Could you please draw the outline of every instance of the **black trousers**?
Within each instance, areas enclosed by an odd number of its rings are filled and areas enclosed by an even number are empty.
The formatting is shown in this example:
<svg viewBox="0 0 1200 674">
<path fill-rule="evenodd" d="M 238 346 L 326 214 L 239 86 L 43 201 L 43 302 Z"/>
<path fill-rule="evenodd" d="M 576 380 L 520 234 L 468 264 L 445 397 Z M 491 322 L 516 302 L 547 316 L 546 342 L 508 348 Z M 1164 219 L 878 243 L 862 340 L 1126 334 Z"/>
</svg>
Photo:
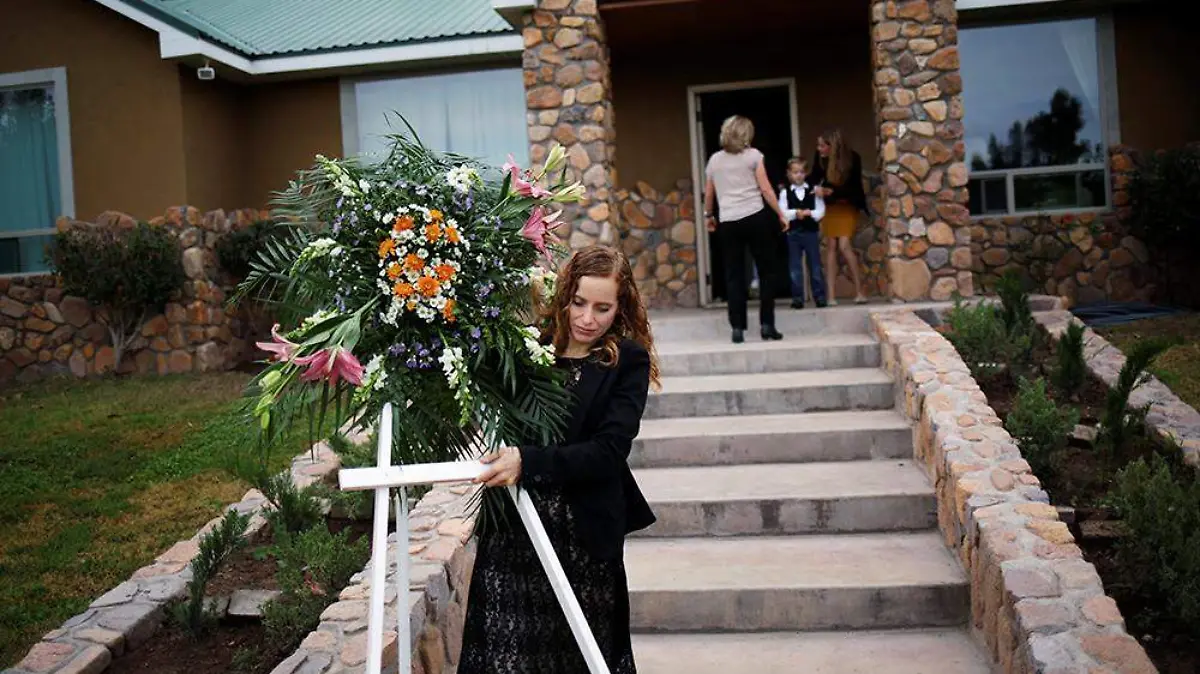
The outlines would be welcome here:
<svg viewBox="0 0 1200 674">
<path fill-rule="evenodd" d="M 743 219 L 720 223 L 718 227 L 723 255 L 726 279 L 726 291 L 728 303 L 728 316 L 731 328 L 745 330 L 747 325 L 748 276 L 746 266 L 746 252 L 748 248 L 758 272 L 760 297 L 760 325 L 765 326 L 775 326 L 774 303 L 775 293 L 780 281 L 776 244 L 780 228 L 778 220 L 771 209 L 765 207 L 758 212 Z"/>
</svg>

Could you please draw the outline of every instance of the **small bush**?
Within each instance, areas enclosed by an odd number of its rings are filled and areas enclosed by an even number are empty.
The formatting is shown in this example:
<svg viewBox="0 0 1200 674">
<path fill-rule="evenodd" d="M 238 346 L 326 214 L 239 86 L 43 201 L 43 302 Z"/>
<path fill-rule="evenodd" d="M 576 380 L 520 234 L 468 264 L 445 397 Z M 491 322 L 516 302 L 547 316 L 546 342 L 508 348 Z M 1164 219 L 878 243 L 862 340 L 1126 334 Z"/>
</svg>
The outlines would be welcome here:
<svg viewBox="0 0 1200 674">
<path fill-rule="evenodd" d="M 317 497 L 320 489 L 313 485 L 302 489 L 295 486 L 288 472 L 271 475 L 264 479 L 257 480 L 253 483 L 263 494 L 274 508 L 267 517 L 278 537 L 281 532 L 298 533 L 313 527 L 323 519 L 322 507 Z"/>
<path fill-rule="evenodd" d="M 172 294 L 181 288 L 185 279 L 178 239 L 165 229 L 141 223 L 129 231 L 97 227 L 73 229 L 57 233 L 48 251 L 51 268 L 62 280 L 65 293 L 81 297 L 104 309 L 114 352 L 114 370 L 119 371 L 124 353 L 148 319 L 163 311 Z"/>
<path fill-rule="evenodd" d="M 1051 458 L 1053 453 L 1065 446 L 1070 433 L 1078 421 L 1078 412 L 1071 408 L 1061 410 L 1047 393 L 1045 379 L 1029 380 L 1022 378 L 1019 382 L 1019 389 L 1005 423 L 1005 427 L 1017 442 L 1023 455 L 1038 476 L 1046 476 L 1052 467 Z"/>
<path fill-rule="evenodd" d="M 1110 501 L 1122 516 L 1129 535 L 1120 543 L 1119 552 L 1123 565 L 1141 572 L 1132 575 L 1140 580 L 1140 592 L 1153 600 L 1151 604 L 1164 607 L 1169 621 L 1189 631 L 1193 637 L 1200 637 L 1200 483 L 1188 469 L 1179 476 L 1175 475 L 1164 458 L 1156 454 L 1148 460 L 1140 458 L 1118 473 Z M 1137 615 L 1135 619 L 1145 619 L 1152 616 Z"/>
<path fill-rule="evenodd" d="M 960 299 L 956 299 L 955 306 L 946 314 L 946 323 L 949 328 L 947 336 L 977 379 L 989 379 L 996 376 L 1012 363 L 1016 354 L 1029 353 L 1030 335 L 1010 335 L 999 312 L 992 306 L 982 303 L 967 305 Z"/>
<path fill-rule="evenodd" d="M 1133 233 L 1148 244 L 1169 249 L 1193 250 L 1200 241 L 1200 144 L 1148 155 L 1141 160 L 1131 180 L 1130 193 L 1135 215 Z"/>
<path fill-rule="evenodd" d="M 1020 274 L 1015 270 L 1009 270 L 999 280 L 996 286 L 996 290 L 1001 302 L 1001 316 L 1008 333 L 1032 334 L 1034 326 L 1034 321 L 1029 301 L 1029 293 L 1025 286 Z"/>
<path fill-rule="evenodd" d="M 1082 388 L 1086 375 L 1086 363 L 1084 355 L 1084 326 L 1078 322 L 1072 321 L 1059 341 L 1056 351 L 1057 362 L 1053 374 L 1054 385 L 1067 396 L 1077 394 Z"/>
<path fill-rule="evenodd" d="M 216 243 L 215 250 L 219 264 L 226 271 L 237 279 L 245 279 L 252 269 L 252 264 L 256 261 L 268 242 L 276 234 L 271 221 L 258 221 L 245 228 L 231 231 L 220 238 Z"/>
<path fill-rule="evenodd" d="M 1126 354 L 1126 361 L 1119 374 L 1117 383 L 1108 392 L 1101 426 L 1103 443 L 1111 452 L 1117 452 L 1124 448 L 1128 439 L 1137 433 L 1145 417 L 1145 410 L 1140 410 L 1135 413 L 1127 408 L 1131 393 L 1149 378 L 1147 370 L 1158 356 L 1172 346 L 1172 342 L 1164 339 L 1145 339 L 1133 344 Z"/>
<path fill-rule="evenodd" d="M 206 604 L 204 595 L 207 584 L 230 555 L 244 544 L 244 536 L 249 523 L 249 517 L 232 510 L 227 513 L 218 526 L 201 538 L 197 555 L 190 564 L 194 578 L 188 583 L 188 598 L 172 607 L 172 614 L 176 622 L 193 636 L 200 636 L 216 619 Z"/>
</svg>

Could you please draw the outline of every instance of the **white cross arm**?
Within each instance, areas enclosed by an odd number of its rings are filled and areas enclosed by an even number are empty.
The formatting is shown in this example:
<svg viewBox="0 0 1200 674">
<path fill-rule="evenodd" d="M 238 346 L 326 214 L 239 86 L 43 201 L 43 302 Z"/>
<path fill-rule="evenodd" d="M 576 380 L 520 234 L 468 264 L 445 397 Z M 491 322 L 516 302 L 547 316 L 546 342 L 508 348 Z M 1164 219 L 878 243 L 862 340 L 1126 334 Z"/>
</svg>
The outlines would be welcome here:
<svg viewBox="0 0 1200 674">
<path fill-rule="evenodd" d="M 381 467 L 343 469 L 339 471 L 339 486 L 342 491 L 358 491 L 426 484 L 462 482 L 472 481 L 484 472 L 485 464 L 476 460 Z"/>
</svg>

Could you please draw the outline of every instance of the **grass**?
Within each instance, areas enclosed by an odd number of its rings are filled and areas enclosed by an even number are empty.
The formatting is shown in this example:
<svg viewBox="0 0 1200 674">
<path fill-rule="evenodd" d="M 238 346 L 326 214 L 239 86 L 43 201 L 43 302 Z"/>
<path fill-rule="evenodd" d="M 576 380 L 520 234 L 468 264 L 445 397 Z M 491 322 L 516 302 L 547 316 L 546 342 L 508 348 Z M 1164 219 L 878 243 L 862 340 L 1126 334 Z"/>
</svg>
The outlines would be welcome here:
<svg viewBox="0 0 1200 674">
<path fill-rule="evenodd" d="M 1148 337 L 1165 337 L 1178 340 L 1177 344 L 1159 357 L 1150 371 L 1186 403 L 1194 408 L 1200 409 L 1200 314 L 1187 314 L 1142 320 L 1098 330 L 1099 334 L 1125 352 L 1135 342 Z"/>
<path fill-rule="evenodd" d="M 227 504 L 238 501 L 249 486 L 224 471 L 231 451 L 251 449 L 255 431 L 236 411 L 236 402 L 249 377 L 239 373 L 75 381 L 51 381 L 0 395 L 0 579 L 0 667 L 16 661 L 46 632 L 85 609 L 94 598 L 118 584 L 178 540 L 188 538 Z M 273 456 L 273 468 L 281 468 L 308 443 L 299 437 Z"/>
</svg>

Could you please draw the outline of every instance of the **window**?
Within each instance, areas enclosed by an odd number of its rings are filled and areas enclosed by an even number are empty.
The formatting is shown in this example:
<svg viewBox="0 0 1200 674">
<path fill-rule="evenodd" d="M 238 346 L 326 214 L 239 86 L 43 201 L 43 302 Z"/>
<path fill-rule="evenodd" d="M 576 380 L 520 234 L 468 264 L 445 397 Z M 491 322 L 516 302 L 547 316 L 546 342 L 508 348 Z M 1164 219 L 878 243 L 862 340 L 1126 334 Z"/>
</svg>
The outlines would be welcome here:
<svg viewBox="0 0 1200 674">
<path fill-rule="evenodd" d="M 64 68 L 0 75 L 0 205 L 0 274 L 40 273 L 48 269 L 43 252 L 54 232 L 55 221 L 61 215 L 74 215 L 66 90 L 66 73 Z"/>
<path fill-rule="evenodd" d="M 1102 19 L 1086 18 L 1044 22 L 969 28 L 960 31 L 961 72 L 963 77 L 967 159 L 970 170 L 970 210 L 973 216 L 1101 208 L 1108 204 L 1107 149 L 1115 140 L 1105 132 L 1111 116 L 1105 112 L 1106 86 L 1111 86 L 1110 78 L 1102 77 L 1101 42 Z"/>
<path fill-rule="evenodd" d="M 347 155 L 363 154 L 369 157 L 378 157 L 386 148 L 388 134 L 408 133 L 402 117 L 416 130 L 425 145 L 435 150 L 451 152 L 481 160 L 495 166 L 503 164 L 510 153 L 521 164 L 527 163 L 529 141 L 526 126 L 526 102 L 522 71 L 516 67 L 445 74 L 344 82 L 342 89 L 344 148 Z"/>
</svg>

